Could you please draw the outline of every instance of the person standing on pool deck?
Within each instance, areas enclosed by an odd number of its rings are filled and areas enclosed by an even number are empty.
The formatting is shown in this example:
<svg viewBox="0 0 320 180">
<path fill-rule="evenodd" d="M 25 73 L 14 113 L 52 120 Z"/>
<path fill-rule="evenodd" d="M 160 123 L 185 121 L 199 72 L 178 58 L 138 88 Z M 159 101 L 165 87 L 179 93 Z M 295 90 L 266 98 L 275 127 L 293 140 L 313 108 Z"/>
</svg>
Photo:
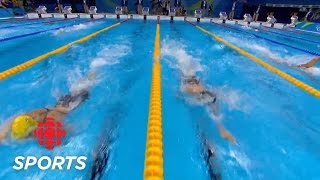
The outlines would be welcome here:
<svg viewBox="0 0 320 180">
<path fill-rule="evenodd" d="M 213 93 L 206 89 L 205 88 L 201 83 L 199 79 L 195 76 L 187 76 L 183 75 L 183 80 L 182 82 L 184 91 L 185 91 L 194 96 L 200 102 L 210 108 L 214 116 L 219 117 L 218 103 L 216 94 Z M 232 134 L 226 130 L 221 121 L 215 119 L 215 121 L 218 127 L 220 135 L 224 138 L 231 142 L 231 143 L 236 144 L 236 141 Z"/>
<path fill-rule="evenodd" d="M 63 121 L 66 115 L 71 112 L 75 109 L 80 106 L 81 103 L 88 99 L 89 95 L 89 87 L 87 87 L 77 91 L 77 92 L 73 93 L 60 97 L 55 107 L 51 108 L 43 108 L 39 109 L 20 115 L 19 115 L 12 119 L 1 128 L 0 129 L 0 142 L 6 138 L 10 131 L 13 138 L 19 140 L 28 137 L 31 132 L 36 128 L 39 122 L 44 122 L 47 117 L 52 117 L 55 121 L 59 121 L 59 122 Z M 95 73 L 91 73 L 88 77 L 82 80 L 86 80 L 93 81 L 95 78 Z"/>
<path fill-rule="evenodd" d="M 302 68 L 309 68 L 314 67 L 319 61 L 320 63 L 320 56 L 319 56 L 317 57 L 316 57 L 312 59 L 308 62 L 307 63 L 298 65 L 297 67 Z"/>
<path fill-rule="evenodd" d="M 202 17 L 204 17 L 207 7 L 207 1 L 203 0 L 202 2 L 201 0 L 201 9 Z"/>
<path fill-rule="evenodd" d="M 211 19 L 213 12 L 213 3 L 209 5 L 208 12 L 208 17 L 210 17 Z"/>
<path fill-rule="evenodd" d="M 124 14 L 128 14 L 128 0 L 122 0 L 122 5 L 123 11 L 122 9 L 123 13 Z"/>
<path fill-rule="evenodd" d="M 6 1 L 7 0 L 0 0 L 0 8 L 7 8 L 8 4 Z"/>
<path fill-rule="evenodd" d="M 141 15 L 142 14 L 142 10 L 143 2 L 142 0 L 137 0 L 135 4 L 136 6 L 136 10 L 137 14 Z"/>
</svg>

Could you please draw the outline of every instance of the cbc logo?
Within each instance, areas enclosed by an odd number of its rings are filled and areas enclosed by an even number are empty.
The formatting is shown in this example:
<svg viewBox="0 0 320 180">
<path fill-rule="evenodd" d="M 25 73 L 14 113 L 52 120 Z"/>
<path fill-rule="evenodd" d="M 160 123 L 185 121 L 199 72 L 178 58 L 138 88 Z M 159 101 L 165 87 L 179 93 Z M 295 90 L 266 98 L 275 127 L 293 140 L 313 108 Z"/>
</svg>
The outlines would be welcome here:
<svg viewBox="0 0 320 180">
<path fill-rule="evenodd" d="M 51 169 L 53 170 L 57 169 L 62 170 L 69 170 L 72 168 L 74 168 L 78 170 L 82 170 L 85 169 L 86 165 L 85 161 L 87 160 L 87 157 L 83 156 L 78 157 L 76 156 L 68 156 L 64 157 L 60 156 L 55 156 L 53 160 L 49 157 L 47 156 L 43 156 L 38 159 L 36 157 L 32 156 L 27 156 L 26 158 L 22 156 L 17 156 L 15 159 L 15 164 L 12 169 L 18 170 L 22 170 L 22 169 L 26 170 L 30 167 L 37 165 L 37 167 L 41 170 L 47 170 Z"/>
<path fill-rule="evenodd" d="M 48 156 L 43 156 L 38 159 L 37 157 L 33 156 L 26 156 L 28 157 L 21 156 L 17 156 L 14 161 L 15 163 L 12 169 L 18 170 L 22 170 L 22 169 L 26 170 L 30 167 L 37 166 L 41 170 L 49 170 L 49 169 L 53 170 L 57 169 L 62 170 L 69 170 L 72 168 L 79 170 L 85 169 L 86 165 L 85 161 L 88 159 L 84 156 L 65 156 L 67 157 L 60 156 L 56 156 L 52 159 Z M 66 136 L 66 131 L 64 128 L 62 123 L 54 120 L 55 119 L 51 117 L 47 117 L 45 122 L 38 123 L 38 127 L 33 133 L 34 138 L 36 138 L 39 145 L 44 146 L 47 150 L 51 151 L 55 146 L 59 146 L 62 144 L 62 140 L 60 140 Z"/>
</svg>

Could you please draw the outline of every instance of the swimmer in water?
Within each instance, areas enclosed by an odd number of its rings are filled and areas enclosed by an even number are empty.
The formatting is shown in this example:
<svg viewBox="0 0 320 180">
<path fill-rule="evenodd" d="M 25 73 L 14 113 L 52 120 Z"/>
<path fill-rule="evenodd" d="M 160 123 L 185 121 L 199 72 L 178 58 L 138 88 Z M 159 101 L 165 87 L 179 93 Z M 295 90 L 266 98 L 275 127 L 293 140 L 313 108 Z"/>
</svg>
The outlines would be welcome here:
<svg viewBox="0 0 320 180">
<path fill-rule="evenodd" d="M 302 68 L 310 68 L 315 66 L 320 60 L 320 56 L 314 58 L 308 62 L 307 63 L 298 65 L 297 67 Z"/>
<path fill-rule="evenodd" d="M 217 160 L 215 149 L 212 142 L 206 136 L 203 130 L 204 129 L 199 126 L 201 126 L 201 122 L 198 121 L 199 123 L 197 127 L 199 137 L 201 144 L 202 150 L 202 154 L 205 162 L 207 166 L 207 170 L 210 178 L 210 180 L 221 180 L 220 168 L 218 163 Z"/>
<path fill-rule="evenodd" d="M 214 148 L 212 144 L 206 139 L 205 138 L 204 146 L 205 152 L 204 152 L 206 163 L 208 167 L 208 172 L 211 180 L 221 180 L 221 175 L 218 171 L 219 168 L 217 167 L 216 156 Z"/>
<path fill-rule="evenodd" d="M 218 117 L 219 115 L 218 105 L 217 98 L 216 94 L 206 89 L 205 88 L 201 83 L 199 79 L 195 76 L 184 76 L 183 79 L 183 83 L 182 81 L 184 91 L 185 91 L 194 96 L 200 102 L 204 104 L 210 108 L 211 109 L 214 116 Z M 228 140 L 235 145 L 236 141 L 234 137 L 233 137 L 231 133 L 227 131 L 221 122 L 216 120 L 217 125 L 221 136 L 222 137 Z"/>
<path fill-rule="evenodd" d="M 89 93 L 88 89 L 82 89 L 73 94 L 73 93 L 60 97 L 55 107 L 49 108 L 43 108 L 39 109 L 23 114 L 17 116 L 12 119 L 1 128 L 0 129 L 0 142 L 5 139 L 10 132 L 12 137 L 17 140 L 25 138 L 29 136 L 37 126 L 38 122 L 45 122 L 47 117 L 51 117 L 56 121 L 62 122 L 67 114 L 68 114 L 78 107 L 83 102 L 89 97 Z M 92 81 L 96 74 L 92 74 L 84 80 Z"/>
<path fill-rule="evenodd" d="M 7 0 L 0 0 L 0 8 L 7 8 L 8 4 L 6 1 Z"/>
</svg>

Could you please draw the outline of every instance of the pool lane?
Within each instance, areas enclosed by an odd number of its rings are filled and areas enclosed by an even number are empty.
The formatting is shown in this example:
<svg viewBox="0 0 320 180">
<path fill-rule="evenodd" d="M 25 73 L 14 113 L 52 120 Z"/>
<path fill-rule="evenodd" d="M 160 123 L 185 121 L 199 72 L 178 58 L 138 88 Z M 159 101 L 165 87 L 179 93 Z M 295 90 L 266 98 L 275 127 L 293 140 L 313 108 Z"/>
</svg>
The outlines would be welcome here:
<svg viewBox="0 0 320 180">
<path fill-rule="evenodd" d="M 320 34 L 315 32 L 314 34 L 312 31 L 307 31 L 301 30 L 297 28 L 293 28 L 281 29 L 273 28 L 264 26 L 261 28 L 275 32 L 286 34 L 288 34 L 299 37 L 304 37 L 310 39 L 315 39 L 315 38 L 319 40 L 320 36 Z"/>
<path fill-rule="evenodd" d="M 233 30 L 255 36 L 255 38 L 262 39 L 266 41 L 268 41 L 276 45 L 280 45 L 283 46 L 300 51 L 307 54 L 318 56 L 320 55 L 315 49 L 317 49 L 317 43 L 312 42 L 312 43 L 303 41 L 305 44 L 308 44 L 308 49 L 307 49 L 304 47 L 300 47 L 301 40 L 299 40 L 282 36 L 276 36 L 271 34 L 271 37 L 270 35 L 267 31 L 263 31 L 263 33 L 257 33 L 257 31 L 252 29 L 245 26 L 231 25 L 223 24 L 212 22 L 214 24 L 225 28 L 229 28 Z M 282 41 L 279 41 L 279 37 L 281 40 Z"/>
<path fill-rule="evenodd" d="M 318 129 L 320 127 L 317 121 L 319 115 L 318 107 L 320 103 L 318 99 L 292 85 L 288 82 L 268 71 L 246 57 L 239 54 L 230 48 L 215 40 L 210 36 L 202 32 L 194 33 L 192 29 L 181 27 L 183 39 L 179 41 L 180 47 L 174 51 L 192 46 L 187 52 L 197 64 L 193 64 L 192 67 L 200 67 L 197 75 L 206 87 L 213 90 L 218 94 L 219 108 L 222 115 L 222 120 L 224 124 L 237 140 L 237 145 L 232 145 L 220 138 L 211 118 L 206 117 L 206 111 L 194 110 L 194 119 L 204 121 L 204 128 L 214 142 L 222 177 L 222 179 L 249 179 L 259 177 L 263 179 L 273 178 L 277 179 L 306 177 L 311 179 L 317 177 L 317 171 L 315 167 L 319 166 L 319 157 L 317 153 L 320 147 L 317 140 L 320 136 Z M 213 33 L 220 33 L 227 37 L 224 29 L 216 29 Z M 184 61 L 187 56 L 183 56 L 175 61 Z M 176 69 L 176 65 L 169 62 L 169 67 Z M 277 173 L 280 168 L 282 173 Z"/>
<path fill-rule="evenodd" d="M 314 96 L 318 98 L 320 98 L 320 91 L 313 87 L 301 81 L 273 66 L 272 66 L 261 59 L 260 59 L 244 50 L 229 42 L 213 33 L 212 33 L 201 27 L 197 25 L 187 21 L 190 24 L 202 31 L 202 32 L 207 34 L 211 36 L 217 41 L 224 44 L 225 45 L 234 50 L 240 54 L 247 57 L 248 58 L 267 69 L 268 70 L 281 77 L 289 82 Z"/>
<path fill-rule="evenodd" d="M 254 29 L 254 30 L 266 32 L 266 33 L 276 35 L 274 36 L 286 37 L 290 39 L 291 40 L 295 40 L 299 42 L 299 41 L 313 43 L 316 45 L 320 43 L 319 38 L 311 37 L 307 38 L 302 34 L 298 34 L 300 35 L 294 34 L 293 36 L 292 32 L 284 30 L 281 31 L 280 29 L 272 28 L 268 28 L 263 26 L 257 27 L 250 26 L 250 28 Z M 245 25 L 238 24 L 236 25 L 244 27 L 243 26 Z"/>
<path fill-rule="evenodd" d="M 59 47 L 76 40 L 82 37 L 92 33 L 105 27 L 113 24 L 119 21 L 115 20 L 98 20 L 100 21 L 88 22 L 90 23 L 76 25 L 68 28 L 61 29 L 54 31 L 36 35 L 35 36 L 27 37 L 6 42 L 1 44 L 0 55 L 1 53 L 1 60 L 0 71 L 3 71 L 7 69 L 15 66 L 24 62 L 28 60 L 36 57 L 53 50 Z"/>
<path fill-rule="evenodd" d="M 52 51 L 46 53 L 42 55 L 27 61 L 26 62 L 9 69 L 4 71 L 0 73 L 0 79 L 2 79 L 2 80 L 11 76 L 24 70 L 45 59 L 50 56 L 62 53 L 67 50 L 74 45 L 82 43 L 87 41 L 102 33 L 107 31 L 120 25 L 123 23 L 127 22 L 129 20 L 124 20 L 109 26 L 108 26 L 95 32 L 81 38 L 75 41 L 71 42 Z"/>
<path fill-rule="evenodd" d="M 67 137 L 62 146 L 56 148 L 50 153 L 42 147 L 36 144 L 33 138 L 23 141 L 18 144 L 0 144 L 0 154 L 9 153 L 0 166 L 6 173 L 0 173 L 0 178 L 26 177 L 35 178 L 60 178 L 73 179 L 78 178 L 86 179 L 92 177 L 92 172 L 99 171 L 102 179 L 141 179 L 143 175 L 144 158 L 150 87 L 152 61 L 153 39 L 155 31 L 155 22 L 130 21 L 122 25 L 76 46 L 71 47 L 70 50 L 42 61 L 31 68 L 3 81 L 0 86 L 4 87 L 0 93 L 7 98 L 2 99 L 0 106 L 7 110 L 0 117 L 1 124 L 11 116 L 37 108 L 54 106 L 59 96 L 87 85 L 86 81 L 79 84 L 79 81 L 91 72 L 96 72 L 96 81 L 91 85 L 89 98 L 78 108 L 67 116 L 65 123 L 66 127 L 70 127 Z M 17 172 L 11 169 L 12 160 L 18 155 L 32 155 L 41 156 L 45 154 L 51 157 L 57 154 L 62 155 L 84 155 L 88 157 L 86 169 L 82 171 L 74 169 L 67 171 L 42 171 L 36 168 Z M 94 165 L 100 147 L 106 147 L 107 163 L 101 162 L 98 167 Z M 14 103 L 9 103 L 13 98 L 18 98 Z"/>
<path fill-rule="evenodd" d="M 6 19 L 0 19 L 1 25 L 0 23 L 0 27 L 2 27 L 10 25 L 26 24 L 33 23 L 39 23 L 53 20 L 56 18 L 46 18 L 38 19 L 40 18 L 34 19 L 21 19 L 15 18 L 17 19 L 8 20 L 10 19 L 4 20 Z"/>
<path fill-rule="evenodd" d="M 216 34 L 239 47 L 261 59 L 275 67 L 317 89 L 320 89 L 320 78 L 317 72 L 317 68 L 305 69 L 301 69 L 294 67 L 298 65 L 306 62 L 313 58 L 314 56 L 309 55 L 294 49 L 293 49 L 279 45 L 276 45 L 270 42 L 260 39 L 254 37 L 249 34 L 236 31 L 232 29 L 226 28 L 221 27 L 214 24 L 205 24 L 201 26 Z"/>
<path fill-rule="evenodd" d="M 25 34 L 33 33 L 39 31 L 43 31 L 68 25 L 73 24 L 79 23 L 83 21 L 85 21 L 85 19 L 75 18 L 71 19 L 69 19 L 62 21 L 55 21 L 51 23 L 39 24 L 34 24 L 25 26 L 23 25 L 16 27 L 0 29 L 0 39 L 2 40 L 8 38 Z"/>
<path fill-rule="evenodd" d="M 202 120 L 206 115 L 203 109 L 191 106 L 180 91 L 181 75 L 180 68 L 179 63 L 175 60 L 175 56 L 180 56 L 181 60 L 193 61 L 188 54 L 197 53 L 193 52 L 199 49 L 198 44 L 202 39 L 190 38 L 190 34 L 195 34 L 197 33 L 196 29 L 189 28 L 181 22 L 170 23 L 170 21 L 161 21 L 161 53 L 162 75 L 162 79 L 163 127 L 164 149 L 164 165 L 165 179 L 209 179 L 207 168 L 203 155 L 201 144 L 201 139 L 198 138 L 197 122 Z M 183 46 L 179 43 L 174 42 L 183 42 Z M 183 29 L 190 29 L 188 31 Z"/>
<path fill-rule="evenodd" d="M 4 26 L 0 26 L 0 30 L 2 29 L 13 28 L 14 28 L 22 26 L 26 27 L 25 26 L 37 24 L 37 25 L 42 24 L 55 23 L 53 22 L 67 21 L 72 20 L 77 18 L 69 18 L 67 19 L 54 19 L 46 21 L 35 22 L 31 23 L 25 23 L 27 24 L 21 23 L 12 25 Z"/>
</svg>

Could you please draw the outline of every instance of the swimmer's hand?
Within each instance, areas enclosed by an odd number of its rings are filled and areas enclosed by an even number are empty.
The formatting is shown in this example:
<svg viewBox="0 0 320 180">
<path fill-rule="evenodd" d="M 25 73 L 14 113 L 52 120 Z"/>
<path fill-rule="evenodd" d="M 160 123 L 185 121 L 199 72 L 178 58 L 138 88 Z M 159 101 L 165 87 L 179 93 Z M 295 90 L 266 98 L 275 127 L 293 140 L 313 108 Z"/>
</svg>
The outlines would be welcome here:
<svg viewBox="0 0 320 180">
<path fill-rule="evenodd" d="M 97 75 L 96 72 L 91 72 L 88 76 L 88 80 L 95 80 Z"/>
<path fill-rule="evenodd" d="M 235 139 L 230 132 L 226 130 L 223 126 L 219 126 L 219 132 L 221 137 L 228 140 L 229 141 L 234 144 L 238 144 L 237 143 Z"/>
<path fill-rule="evenodd" d="M 6 138 L 6 134 L 5 134 L 1 132 L 0 133 L 0 143 Z"/>
<path fill-rule="evenodd" d="M 13 121 L 13 119 L 10 120 L 0 127 L 0 141 L 1 143 L 4 139 L 5 141 L 5 139 L 10 132 L 12 123 Z"/>
</svg>

